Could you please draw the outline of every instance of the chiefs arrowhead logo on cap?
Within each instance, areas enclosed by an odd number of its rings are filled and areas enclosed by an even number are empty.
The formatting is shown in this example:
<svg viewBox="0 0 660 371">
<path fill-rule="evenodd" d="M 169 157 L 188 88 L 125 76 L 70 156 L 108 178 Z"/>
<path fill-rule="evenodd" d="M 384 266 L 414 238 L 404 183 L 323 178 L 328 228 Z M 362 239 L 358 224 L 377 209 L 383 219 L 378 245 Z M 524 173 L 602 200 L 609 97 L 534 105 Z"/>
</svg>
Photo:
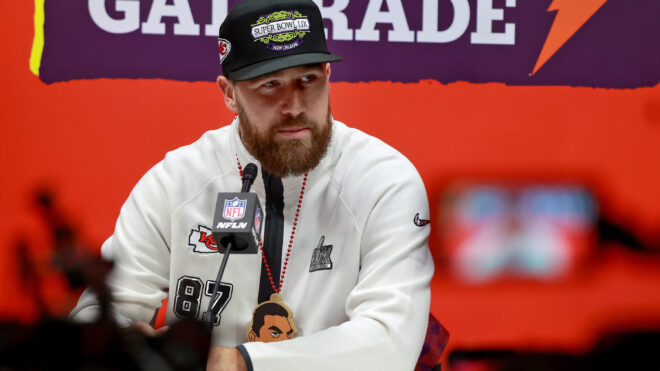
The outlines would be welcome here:
<svg viewBox="0 0 660 371">
<path fill-rule="evenodd" d="M 219 37 L 218 41 L 220 62 L 222 63 L 227 56 L 228 56 L 231 49 L 231 43 L 227 40 Z"/>
</svg>

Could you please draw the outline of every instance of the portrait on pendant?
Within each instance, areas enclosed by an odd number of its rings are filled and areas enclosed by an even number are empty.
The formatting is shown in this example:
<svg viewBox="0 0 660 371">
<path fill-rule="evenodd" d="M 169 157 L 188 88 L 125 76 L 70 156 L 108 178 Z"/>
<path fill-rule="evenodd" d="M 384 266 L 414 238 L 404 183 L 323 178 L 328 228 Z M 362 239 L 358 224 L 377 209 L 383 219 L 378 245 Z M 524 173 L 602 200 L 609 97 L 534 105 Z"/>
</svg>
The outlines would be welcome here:
<svg viewBox="0 0 660 371">
<path fill-rule="evenodd" d="M 277 294 L 272 294 L 270 300 L 261 303 L 254 310 L 251 324 L 247 335 L 250 342 L 273 342 L 286 340 L 294 338 L 297 332 L 293 319 L 293 315 L 290 309 L 281 300 L 281 296 Z"/>
</svg>

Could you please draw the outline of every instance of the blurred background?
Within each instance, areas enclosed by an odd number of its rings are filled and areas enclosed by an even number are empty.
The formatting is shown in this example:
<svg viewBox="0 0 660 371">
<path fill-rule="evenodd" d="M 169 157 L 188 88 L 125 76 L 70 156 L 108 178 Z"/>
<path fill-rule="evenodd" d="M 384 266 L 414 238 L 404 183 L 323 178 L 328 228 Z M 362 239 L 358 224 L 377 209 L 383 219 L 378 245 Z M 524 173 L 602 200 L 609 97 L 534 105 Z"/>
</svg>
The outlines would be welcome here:
<svg viewBox="0 0 660 371">
<path fill-rule="evenodd" d="M 660 153 L 660 33 L 654 33 L 643 43 L 628 39 L 656 62 L 642 68 L 611 73 L 630 77 L 631 84 L 617 85 L 620 81 L 567 79 L 563 74 L 553 84 L 551 59 L 540 70 L 549 73 L 527 84 L 494 77 L 424 78 L 375 78 L 366 82 L 357 77 L 356 64 L 333 64 L 332 109 L 335 118 L 379 138 L 398 149 L 415 164 L 426 185 L 431 208 L 431 249 L 437 266 L 432 285 L 432 313 L 452 335 L 441 360 L 444 368 L 460 370 L 497 369 L 487 367 L 513 359 L 531 364 L 540 358 L 548 365 L 557 360 L 579 365 L 576 356 L 607 351 L 635 336 L 633 344 L 657 344 L 660 319 Z M 48 83 L 29 70 L 35 32 L 35 1 L 1 3 L 3 57 L 0 61 L 2 78 L 0 162 L 3 175 L 0 179 L 0 322 L 32 324 L 44 316 L 64 317 L 75 304 L 81 288 L 72 289 L 61 268 L 67 266 L 65 247 L 74 246 L 78 254 L 98 256 L 101 243 L 111 234 L 121 206 L 137 180 L 169 151 L 194 141 L 204 132 L 228 124 L 232 119 L 214 82 L 159 78 L 119 78 L 101 73 L 86 77 L 52 77 Z M 579 32 L 553 58 L 564 67 L 580 63 Z M 554 19 L 551 13 L 524 74 L 528 77 Z M 47 53 L 66 53 L 67 40 L 61 40 Z M 605 12 L 618 1 L 610 0 L 599 12 Z M 553 1 L 539 1 L 544 13 Z M 584 32 L 598 35 L 586 23 Z"/>
</svg>

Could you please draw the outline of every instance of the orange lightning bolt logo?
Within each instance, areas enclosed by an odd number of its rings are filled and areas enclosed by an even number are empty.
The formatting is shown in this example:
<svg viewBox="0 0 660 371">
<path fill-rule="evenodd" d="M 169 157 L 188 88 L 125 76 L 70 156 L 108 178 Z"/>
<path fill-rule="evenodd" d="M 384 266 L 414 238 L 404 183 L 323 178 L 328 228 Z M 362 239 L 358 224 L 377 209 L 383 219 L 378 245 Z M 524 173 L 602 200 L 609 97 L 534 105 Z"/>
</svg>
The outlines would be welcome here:
<svg viewBox="0 0 660 371">
<path fill-rule="evenodd" d="M 548 12 L 557 11 L 556 17 L 531 75 L 533 75 L 584 25 L 608 0 L 554 0 L 548 9 Z"/>
</svg>

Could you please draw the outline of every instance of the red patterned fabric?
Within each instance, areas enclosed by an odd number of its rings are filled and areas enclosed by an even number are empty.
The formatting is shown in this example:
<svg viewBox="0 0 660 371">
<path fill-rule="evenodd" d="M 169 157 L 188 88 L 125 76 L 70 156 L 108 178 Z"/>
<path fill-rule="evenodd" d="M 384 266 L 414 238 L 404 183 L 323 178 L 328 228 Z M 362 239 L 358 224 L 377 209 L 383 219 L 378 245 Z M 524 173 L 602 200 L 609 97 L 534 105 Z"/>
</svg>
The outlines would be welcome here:
<svg viewBox="0 0 660 371">
<path fill-rule="evenodd" d="M 437 363 L 449 340 L 449 333 L 431 313 L 429 313 L 429 319 L 425 341 L 417 364 L 414 371 L 432 371 L 433 368 Z"/>
</svg>

